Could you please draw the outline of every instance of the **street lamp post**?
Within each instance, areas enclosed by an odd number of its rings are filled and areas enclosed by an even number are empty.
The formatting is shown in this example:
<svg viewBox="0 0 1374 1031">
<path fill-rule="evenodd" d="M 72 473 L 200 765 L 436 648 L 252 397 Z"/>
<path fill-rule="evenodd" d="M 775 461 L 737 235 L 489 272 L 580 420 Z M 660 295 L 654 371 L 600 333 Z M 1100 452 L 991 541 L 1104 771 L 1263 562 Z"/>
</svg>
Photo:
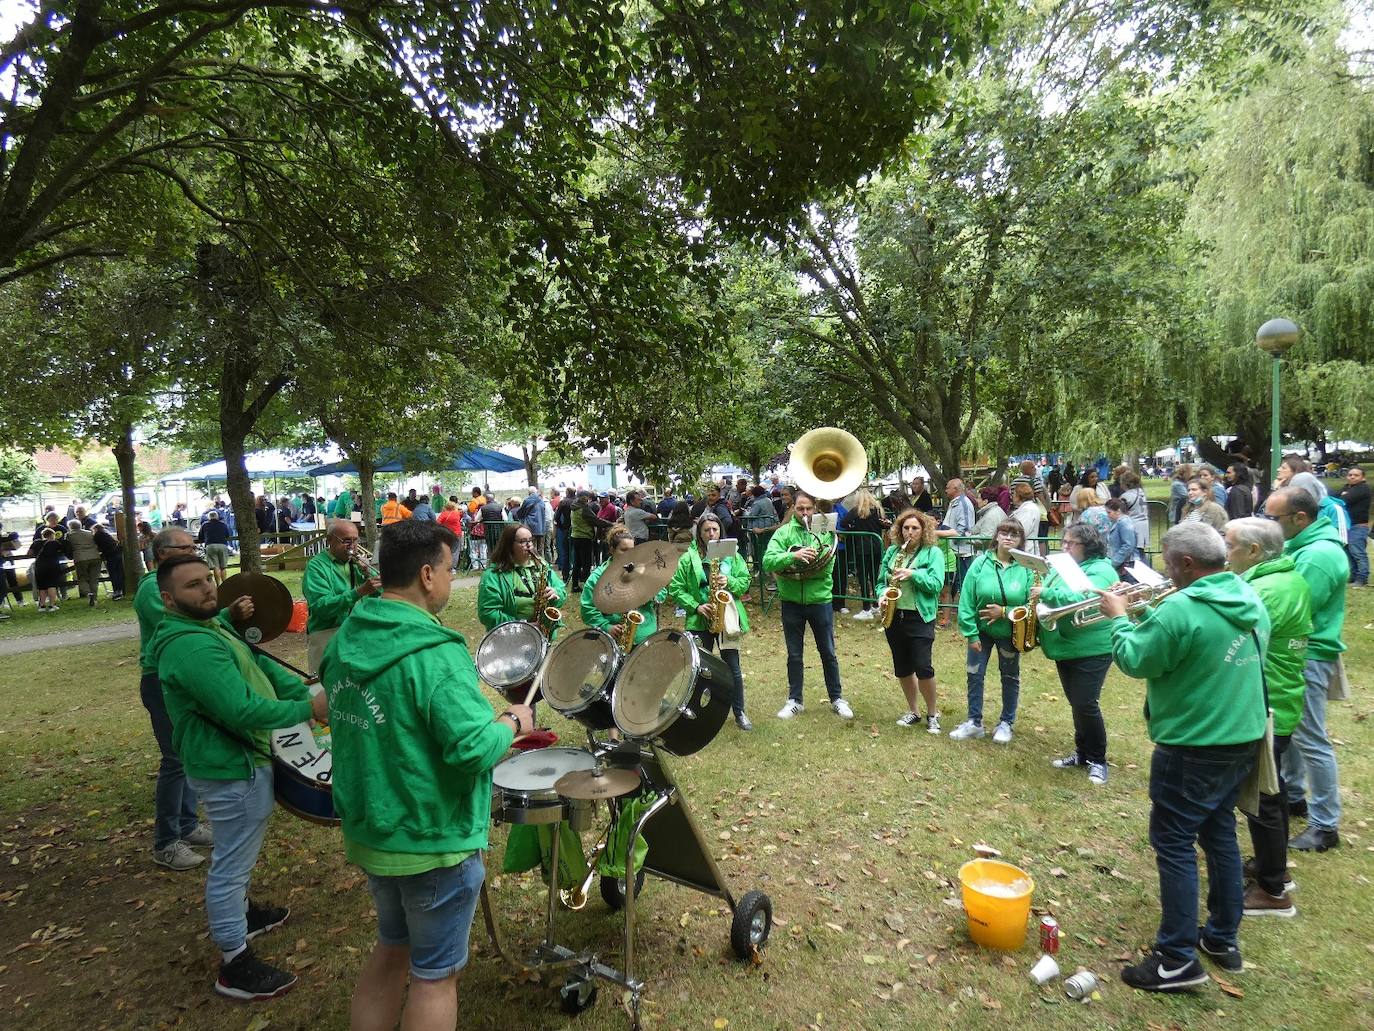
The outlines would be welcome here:
<svg viewBox="0 0 1374 1031">
<path fill-rule="evenodd" d="M 1275 318 L 1267 321 L 1257 330 L 1255 342 L 1257 346 L 1272 357 L 1271 413 L 1271 441 L 1270 486 L 1276 481 L 1281 454 L 1280 389 L 1280 367 L 1283 354 L 1300 339 L 1301 329 L 1293 322 L 1284 318 Z"/>
</svg>

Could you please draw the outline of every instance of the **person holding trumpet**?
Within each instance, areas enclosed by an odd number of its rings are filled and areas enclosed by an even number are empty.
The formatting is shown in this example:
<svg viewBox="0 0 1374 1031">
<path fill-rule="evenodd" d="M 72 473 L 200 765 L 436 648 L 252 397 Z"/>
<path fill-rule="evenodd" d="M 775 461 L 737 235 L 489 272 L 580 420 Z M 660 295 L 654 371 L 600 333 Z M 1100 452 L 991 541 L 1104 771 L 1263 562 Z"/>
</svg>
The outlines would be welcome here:
<svg viewBox="0 0 1374 1031">
<path fill-rule="evenodd" d="M 958 611 L 959 629 L 967 641 L 967 718 L 948 735 L 956 741 L 985 737 L 982 717 L 985 677 L 993 649 L 997 652 L 1002 691 L 1002 708 L 993 736 L 994 743 L 1010 744 L 1019 698 L 1019 653 L 1012 645 L 1012 625 L 1007 616 L 1014 609 L 1028 605 L 1032 581 L 1031 570 L 1016 563 L 1010 550 L 1025 548 L 1026 536 L 1022 523 L 1013 517 L 1000 522 L 994 537 L 995 547 L 978 555 L 966 574 Z"/>
<path fill-rule="evenodd" d="M 686 613 L 685 628 L 706 651 L 713 651 L 718 645 L 721 657 L 731 669 L 735 695 L 732 704 L 735 721 L 742 731 L 754 729 L 744 710 L 744 686 L 739 657 L 739 640 L 748 630 L 748 620 L 741 598 L 749 590 L 751 578 L 747 562 L 737 554 L 721 560 L 716 575 L 722 579 L 738 621 L 739 635 L 733 638 L 718 635 L 711 628 L 717 616 L 714 596 L 718 587 L 710 582 L 706 553 L 711 542 L 721 539 L 722 525 L 717 514 L 707 511 L 697 519 L 694 542 L 680 558 L 676 572 L 667 589 L 669 595 Z"/>
<path fill-rule="evenodd" d="M 940 718 L 932 653 L 936 629 L 935 620 L 945 576 L 945 557 L 939 546 L 934 519 L 910 507 L 897 515 L 888 533 L 889 545 L 884 553 L 877 580 L 886 587 L 880 597 L 879 617 L 892 658 L 893 670 L 907 702 L 907 712 L 896 721 L 898 726 L 912 727 L 921 722 L 918 691 L 927 708 L 926 729 L 931 734 L 940 734 Z"/>
<path fill-rule="evenodd" d="M 477 597 L 477 615 L 486 630 L 490 630 L 503 623 L 519 620 L 545 622 L 548 609 L 560 609 L 567 596 L 566 588 L 556 569 L 537 555 L 535 535 L 524 523 L 507 522 L 499 539 L 491 548 L 488 565 L 479 581 Z M 554 625 L 547 627 L 550 638 L 556 629 Z"/>
<path fill-rule="evenodd" d="M 635 541 L 629 529 L 624 524 L 616 523 L 607 531 L 605 541 L 609 556 L 607 560 L 596 567 L 587 578 L 580 595 L 580 612 L 583 622 L 589 627 L 601 630 L 611 636 L 624 652 L 658 632 L 656 606 L 668 598 L 668 589 L 664 588 L 650 601 L 630 612 L 609 614 L 601 612 L 594 604 L 594 594 L 597 584 L 610 566 L 617 561 L 617 557 L 635 548 Z M 631 641 L 628 646 L 624 641 L 627 621 L 636 625 Z"/>
<path fill-rule="evenodd" d="M 1046 656 L 1055 662 L 1062 688 L 1071 706 L 1075 730 L 1075 749 L 1069 755 L 1053 760 L 1052 765 L 1059 769 L 1086 768 L 1091 784 L 1106 785 L 1108 778 L 1106 729 L 1099 702 L 1106 675 L 1112 664 L 1111 628 L 1102 620 L 1081 624 L 1069 615 L 1052 626 L 1041 620 L 1039 632 L 1040 642 Z M 1080 522 L 1068 528 L 1062 538 L 1062 547 L 1078 564 L 1094 588 L 1109 588 L 1118 581 L 1117 573 L 1107 557 L 1107 543 L 1101 532 L 1090 523 Z M 1051 572 L 1043 585 L 1030 589 L 1030 603 L 1056 608 L 1092 597 L 1068 586 L 1057 572 Z"/>
<path fill-rule="evenodd" d="M 307 638 L 307 672 L 316 674 L 326 646 L 360 599 L 380 591 L 380 579 L 358 552 L 359 531 L 356 524 L 346 519 L 333 519 L 325 539 L 325 549 L 307 560 L 302 581 L 302 593 L 308 605 Z"/>
</svg>

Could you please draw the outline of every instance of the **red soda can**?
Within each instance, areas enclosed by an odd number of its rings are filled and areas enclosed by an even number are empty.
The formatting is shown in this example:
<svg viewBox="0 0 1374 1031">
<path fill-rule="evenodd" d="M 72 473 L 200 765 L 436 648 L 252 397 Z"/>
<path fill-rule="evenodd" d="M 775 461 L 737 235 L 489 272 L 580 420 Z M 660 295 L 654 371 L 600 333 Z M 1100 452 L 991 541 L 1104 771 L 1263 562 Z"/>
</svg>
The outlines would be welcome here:
<svg viewBox="0 0 1374 1031">
<path fill-rule="evenodd" d="M 1039 939 L 1040 949 L 1042 953 L 1051 955 L 1058 954 L 1060 938 L 1058 921 L 1052 916 L 1046 915 L 1041 918 L 1039 926 Z"/>
</svg>

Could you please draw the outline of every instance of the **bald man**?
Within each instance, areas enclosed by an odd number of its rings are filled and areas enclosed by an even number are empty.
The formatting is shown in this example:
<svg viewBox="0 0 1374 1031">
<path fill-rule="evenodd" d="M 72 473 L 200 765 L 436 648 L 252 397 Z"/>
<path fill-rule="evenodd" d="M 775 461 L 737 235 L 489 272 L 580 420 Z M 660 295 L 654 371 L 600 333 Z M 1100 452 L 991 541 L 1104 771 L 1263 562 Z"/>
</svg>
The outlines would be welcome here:
<svg viewBox="0 0 1374 1031">
<path fill-rule="evenodd" d="M 307 670 L 313 674 L 317 672 L 326 646 L 360 598 L 373 594 L 381 588 L 377 578 L 364 578 L 353 560 L 359 537 L 357 526 L 350 520 L 336 518 L 330 522 L 324 550 L 311 557 L 305 566 L 302 588 L 309 610 L 307 627 L 308 641 Z"/>
</svg>

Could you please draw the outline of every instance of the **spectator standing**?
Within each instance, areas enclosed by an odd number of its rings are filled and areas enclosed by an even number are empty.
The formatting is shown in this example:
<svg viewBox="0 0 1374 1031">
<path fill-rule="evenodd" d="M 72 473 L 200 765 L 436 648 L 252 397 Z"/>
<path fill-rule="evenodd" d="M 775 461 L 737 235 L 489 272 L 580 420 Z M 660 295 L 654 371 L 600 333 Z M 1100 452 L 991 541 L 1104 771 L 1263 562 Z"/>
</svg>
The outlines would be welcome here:
<svg viewBox="0 0 1374 1031">
<path fill-rule="evenodd" d="M 1193 466 L 1183 462 L 1174 471 L 1170 484 L 1170 491 L 1168 521 L 1170 525 L 1174 525 L 1181 521 L 1187 508 L 1188 494 L 1187 485 L 1189 480 L 1193 478 Z"/>
<path fill-rule="evenodd" d="M 1108 531 L 1108 558 L 1120 578 L 1126 579 L 1128 572 L 1128 567 L 1136 557 L 1136 542 L 1134 525 L 1131 519 L 1125 515 L 1125 503 L 1119 498 L 1113 498 L 1104 504 L 1110 524 Z"/>
<path fill-rule="evenodd" d="M 0 597 L 7 593 L 12 595 L 19 606 L 26 604 L 19 586 L 13 558 L 20 545 L 20 536 L 16 531 L 5 532 L 0 523 Z"/>
<path fill-rule="evenodd" d="M 1148 501 L 1139 476 L 1134 470 L 1127 470 L 1122 475 L 1120 481 L 1123 489 L 1119 499 L 1123 504 L 1124 515 L 1132 522 L 1138 555 L 1142 562 L 1146 560 L 1145 550 L 1150 540 Z"/>
<path fill-rule="evenodd" d="M 917 476 L 912 479 L 911 484 L 910 502 L 913 507 L 925 514 L 930 514 L 934 507 L 933 502 L 924 477 Z"/>
<path fill-rule="evenodd" d="M 68 524 L 67 539 L 70 545 L 72 558 L 75 565 L 78 590 L 78 596 L 88 598 L 88 607 L 94 607 L 97 602 L 102 563 L 101 554 L 95 543 L 94 535 L 82 525 L 79 519 L 73 518 Z"/>
<path fill-rule="evenodd" d="M 525 498 L 519 505 L 513 518 L 527 527 L 534 539 L 534 554 L 542 557 L 544 550 L 544 540 L 548 530 L 543 497 L 537 485 L 530 484 Z"/>
<path fill-rule="evenodd" d="M 657 513 L 661 518 L 666 519 L 671 515 L 677 503 L 677 498 L 673 486 L 670 484 L 657 506 Z"/>
<path fill-rule="evenodd" d="M 1367 546 L 1370 530 L 1370 513 L 1371 491 L 1362 467 L 1354 466 L 1346 472 L 1346 485 L 1339 494 L 1345 504 L 1350 523 L 1347 544 L 1351 567 L 1351 587 L 1364 588 L 1368 585 L 1369 569 Z"/>
<path fill-rule="evenodd" d="M 1225 509 L 1214 501 L 1212 496 L 1201 477 L 1196 477 L 1188 482 L 1186 504 L 1180 523 L 1201 521 L 1221 532 L 1224 528 L 1227 520 Z"/>
<path fill-rule="evenodd" d="M 125 592 L 125 579 L 122 549 L 114 536 L 100 523 L 96 523 L 91 530 L 95 545 L 103 560 L 111 584 L 112 600 L 121 600 Z"/>
<path fill-rule="evenodd" d="M 1015 505 L 1010 517 L 1023 528 L 1023 538 L 1022 547 L 1026 547 L 1026 543 L 1038 535 L 1041 508 L 1037 502 L 1033 484 L 1029 478 L 1018 478 L 1014 488 L 1013 500 Z"/>
<path fill-rule="evenodd" d="M 641 506 L 642 492 L 633 488 L 626 496 L 626 506 L 623 516 L 623 523 L 629 531 L 636 545 L 648 541 L 650 534 L 650 522 L 658 522 L 658 515 L 645 511 Z"/>
<path fill-rule="evenodd" d="M 463 514 L 459 510 L 456 497 L 445 503 L 436 517 L 436 522 L 448 529 L 455 537 L 452 555 L 451 573 L 457 573 L 459 560 L 463 552 L 462 542 L 463 536 Z"/>
<path fill-rule="evenodd" d="M 46 527 L 41 531 L 39 539 L 31 546 L 30 553 L 34 560 L 30 570 L 38 595 L 38 612 L 55 612 L 59 609 L 58 592 L 65 578 L 65 568 L 63 560 L 71 558 L 71 547 L 64 537 L 58 537 L 52 528 Z"/>
<path fill-rule="evenodd" d="M 1237 460 L 1231 464 L 1227 471 L 1225 478 L 1227 485 L 1227 497 L 1225 508 L 1229 519 L 1245 518 L 1254 513 L 1254 486 L 1250 475 L 1250 471 L 1243 461 Z"/>
<path fill-rule="evenodd" d="M 208 519 L 200 528 L 196 539 L 197 543 L 203 545 L 205 560 L 217 585 L 223 583 L 227 570 L 230 536 L 228 528 L 221 520 L 217 511 L 211 509 Z"/>
<path fill-rule="evenodd" d="M 388 492 L 381 510 L 381 525 L 386 526 L 412 517 L 412 513 L 399 502 L 395 492 Z"/>
<path fill-rule="evenodd" d="M 411 510 L 411 514 L 412 518 L 424 521 L 436 521 L 436 514 L 430 502 L 430 497 L 427 495 L 418 498 L 416 503 Z"/>
<path fill-rule="evenodd" d="M 163 524 L 163 516 L 160 510 L 158 503 L 154 500 L 148 513 L 147 520 L 149 524 L 155 532 L 161 529 Z"/>
<path fill-rule="evenodd" d="M 937 536 L 945 538 L 963 538 L 971 535 L 976 518 L 973 504 L 966 495 L 963 481 L 957 477 L 948 481 L 945 491 L 947 507 Z M 972 560 L 974 548 L 971 542 L 956 539 L 949 542 L 956 560 L 955 573 L 952 589 L 952 598 L 956 600 L 962 585 L 962 581 Z"/>
<path fill-rule="evenodd" d="M 557 566 L 561 575 L 565 582 L 570 582 L 573 565 L 573 551 L 570 532 L 572 516 L 576 501 L 576 495 L 573 487 L 567 487 L 563 498 L 559 500 L 554 512 L 553 520 L 557 549 Z"/>
</svg>

